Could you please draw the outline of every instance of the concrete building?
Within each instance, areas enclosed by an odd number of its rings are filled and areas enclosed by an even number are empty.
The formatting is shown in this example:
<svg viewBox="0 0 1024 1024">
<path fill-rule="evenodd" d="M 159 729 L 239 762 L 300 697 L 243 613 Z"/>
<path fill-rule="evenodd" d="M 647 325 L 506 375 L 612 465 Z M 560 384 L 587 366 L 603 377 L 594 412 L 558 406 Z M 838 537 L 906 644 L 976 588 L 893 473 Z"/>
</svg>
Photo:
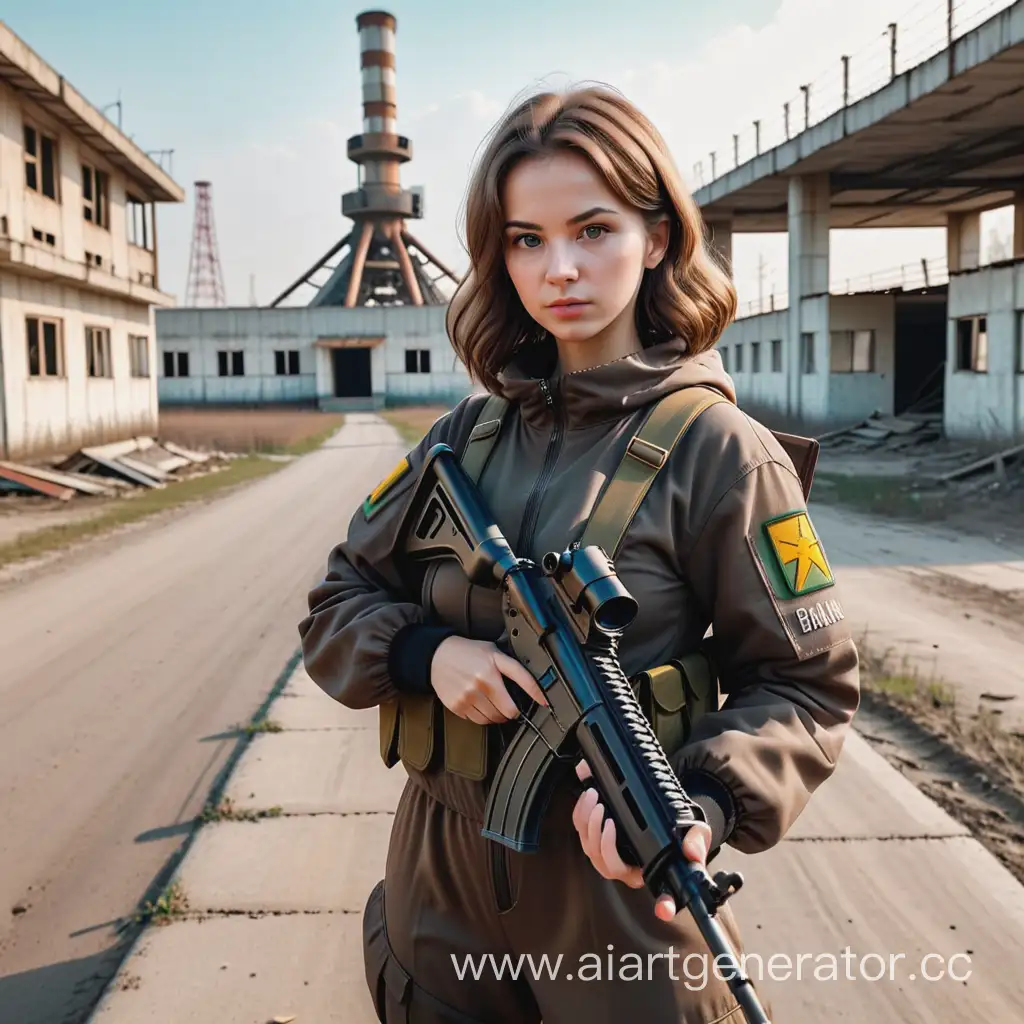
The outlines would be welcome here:
<svg viewBox="0 0 1024 1024">
<path fill-rule="evenodd" d="M 746 308 L 720 342 L 743 403 L 765 407 L 816 427 L 850 423 L 873 412 L 900 413 L 931 393 L 943 415 L 949 437 L 1011 438 L 1024 432 L 1024 382 L 1021 331 L 1024 289 L 1024 2 L 1019 0 L 954 40 L 952 45 L 901 74 L 892 73 L 887 84 L 791 136 L 786 108 L 786 139 L 723 172 L 694 193 L 718 246 L 729 257 L 734 233 L 789 232 L 788 292 L 768 310 Z M 877 281 L 851 294 L 830 278 L 830 229 L 946 226 L 949 250 L 944 267 L 926 267 L 906 280 Z M 1000 265 L 980 266 L 980 215 L 1013 204 L 1016 212 L 1012 259 Z"/>
<path fill-rule="evenodd" d="M 172 305 L 173 299 L 159 290 L 155 203 L 183 201 L 183 192 L 173 180 L 9 29 L 0 22 L 0 453 L 12 458 L 156 431 L 158 414 L 153 307 Z"/>
<path fill-rule="evenodd" d="M 473 390 L 463 364 L 454 355 L 443 324 L 447 305 L 335 307 L 325 305 L 294 308 L 171 309 L 157 311 L 156 323 L 161 353 L 160 401 L 163 406 L 212 404 L 251 405 L 290 403 L 313 405 L 325 410 L 371 409 L 403 403 L 453 403 Z"/>
<path fill-rule="evenodd" d="M 452 404 L 472 390 L 467 372 L 454 355 L 443 324 L 450 294 L 457 277 L 434 257 L 408 229 L 407 221 L 423 217 L 424 189 L 402 189 L 399 168 L 413 157 L 411 140 L 397 133 L 395 58 L 396 18 L 378 9 L 357 16 L 363 101 L 363 131 L 348 140 L 347 155 L 358 167 L 358 189 L 341 197 L 342 214 L 352 220 L 353 229 L 266 307 L 161 310 L 155 321 L 161 355 L 160 400 L 163 405 L 302 403 L 335 410 L 371 409 L 403 402 Z M 283 307 L 284 299 L 313 290 L 305 307 Z"/>
</svg>

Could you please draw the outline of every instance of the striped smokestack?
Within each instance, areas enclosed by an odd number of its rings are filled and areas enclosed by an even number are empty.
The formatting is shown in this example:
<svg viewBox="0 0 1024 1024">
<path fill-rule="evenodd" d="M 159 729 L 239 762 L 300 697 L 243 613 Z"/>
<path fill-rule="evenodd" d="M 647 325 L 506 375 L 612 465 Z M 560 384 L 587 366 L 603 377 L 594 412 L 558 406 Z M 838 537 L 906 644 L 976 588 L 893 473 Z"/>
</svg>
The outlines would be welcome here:
<svg viewBox="0 0 1024 1024">
<path fill-rule="evenodd" d="M 396 95 L 395 42 L 396 20 L 394 16 L 382 11 L 366 11 L 356 18 L 360 39 L 360 50 L 363 105 L 363 132 L 396 134 Z"/>
</svg>

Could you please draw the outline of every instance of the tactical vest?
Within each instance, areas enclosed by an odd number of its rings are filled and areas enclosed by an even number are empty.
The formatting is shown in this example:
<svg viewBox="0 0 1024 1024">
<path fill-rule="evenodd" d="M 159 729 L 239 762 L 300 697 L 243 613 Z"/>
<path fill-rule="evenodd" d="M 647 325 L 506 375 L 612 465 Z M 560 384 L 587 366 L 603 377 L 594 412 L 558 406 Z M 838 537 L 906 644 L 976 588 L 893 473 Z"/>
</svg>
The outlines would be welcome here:
<svg viewBox="0 0 1024 1024">
<path fill-rule="evenodd" d="M 619 466 L 598 499 L 580 541 L 580 546 L 599 545 L 614 561 L 629 526 L 655 478 L 688 428 L 705 409 L 726 399 L 721 393 L 704 387 L 690 387 L 668 394 L 653 406 L 637 434 L 630 440 Z M 479 782 L 487 776 L 489 729 L 453 714 L 434 694 L 404 694 L 380 706 L 380 753 L 389 769 L 399 761 L 421 772 L 443 765 L 443 769 Z M 685 743 L 696 720 L 708 710 L 718 708 L 719 688 L 710 660 L 700 648 L 637 674 L 631 681 L 643 709 L 665 751 L 671 755 Z M 492 394 L 483 405 L 461 457 L 462 468 L 477 483 L 497 440 L 508 402 Z"/>
</svg>

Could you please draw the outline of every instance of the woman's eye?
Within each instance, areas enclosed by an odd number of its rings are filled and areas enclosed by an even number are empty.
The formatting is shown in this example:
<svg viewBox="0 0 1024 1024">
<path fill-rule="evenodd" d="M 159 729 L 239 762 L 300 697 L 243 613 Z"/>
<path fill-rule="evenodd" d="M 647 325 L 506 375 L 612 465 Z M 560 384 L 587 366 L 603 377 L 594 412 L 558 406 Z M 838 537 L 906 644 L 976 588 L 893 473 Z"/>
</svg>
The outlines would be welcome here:
<svg viewBox="0 0 1024 1024">
<path fill-rule="evenodd" d="M 522 243 L 526 247 L 535 247 L 535 243 L 539 245 L 540 239 L 534 234 L 523 234 L 514 239 L 514 244 L 518 245 Z"/>
<path fill-rule="evenodd" d="M 589 225 L 584 230 L 586 237 L 592 240 L 597 239 L 606 230 L 603 226 L 597 225 Z"/>
</svg>

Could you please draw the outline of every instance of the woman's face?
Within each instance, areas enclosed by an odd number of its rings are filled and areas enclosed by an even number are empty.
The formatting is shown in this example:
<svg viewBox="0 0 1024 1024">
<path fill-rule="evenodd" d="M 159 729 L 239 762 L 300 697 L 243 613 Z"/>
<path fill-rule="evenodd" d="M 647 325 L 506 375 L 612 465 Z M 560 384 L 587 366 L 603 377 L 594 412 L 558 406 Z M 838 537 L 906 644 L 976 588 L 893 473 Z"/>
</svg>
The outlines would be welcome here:
<svg viewBox="0 0 1024 1024">
<path fill-rule="evenodd" d="M 503 196 L 505 219 L 505 260 L 510 277 L 527 312 L 559 341 L 580 343 L 590 340 L 614 324 L 632 325 L 634 307 L 644 269 L 656 266 L 664 254 L 668 232 L 667 221 L 649 230 L 640 214 L 616 197 L 586 158 L 568 151 L 548 156 L 527 158 L 516 165 L 507 177 Z"/>
</svg>

